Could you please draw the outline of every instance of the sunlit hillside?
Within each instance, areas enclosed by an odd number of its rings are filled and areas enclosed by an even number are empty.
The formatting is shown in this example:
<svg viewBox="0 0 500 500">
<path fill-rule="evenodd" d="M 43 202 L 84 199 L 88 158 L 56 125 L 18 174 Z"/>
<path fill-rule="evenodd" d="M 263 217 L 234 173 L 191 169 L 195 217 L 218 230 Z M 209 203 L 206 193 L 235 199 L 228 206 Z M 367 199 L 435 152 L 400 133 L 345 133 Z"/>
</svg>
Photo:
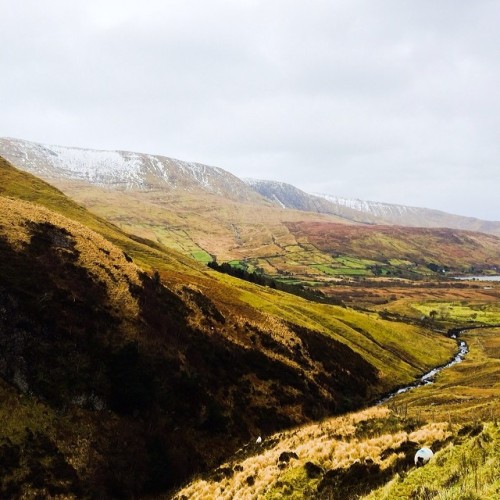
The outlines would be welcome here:
<svg viewBox="0 0 500 500">
<path fill-rule="evenodd" d="M 387 379 L 399 384 L 447 356 L 453 348 L 450 340 L 418 327 L 383 321 L 376 315 L 368 315 L 344 308 L 315 303 L 265 287 L 261 287 L 212 271 L 181 254 L 147 240 L 139 240 L 86 211 L 46 183 L 13 168 L 5 162 L 0 171 L 2 178 L 0 193 L 11 193 L 25 199 L 34 201 L 78 221 L 95 230 L 127 252 L 140 266 L 158 271 L 164 283 L 176 287 L 183 287 L 188 282 L 210 297 L 222 311 L 250 317 L 266 322 L 271 315 L 285 322 L 320 331 L 349 344 L 355 350 L 370 357 L 380 371 L 387 374 Z M 437 347 L 429 360 L 424 354 L 430 341 Z M 382 345 L 387 341 L 394 347 L 387 351 Z M 422 341 L 414 343 L 415 335 L 420 336 Z M 405 356 L 411 356 L 406 363 Z"/>
<path fill-rule="evenodd" d="M 444 228 L 418 228 L 374 225 L 368 226 L 341 225 L 329 223 L 300 222 L 286 225 L 298 242 L 307 242 L 326 254 L 335 257 L 330 265 L 329 273 L 334 275 L 343 274 L 382 276 L 397 276 L 417 278 L 421 275 L 442 275 L 448 273 L 477 273 L 485 271 L 495 272 L 500 266 L 500 237 L 483 233 Z M 351 268 L 351 273 L 341 268 Z"/>
<path fill-rule="evenodd" d="M 391 500 L 395 498 L 428 499 L 491 499 L 500 497 L 500 481 L 498 476 L 500 436 L 498 421 L 500 417 L 500 359 L 498 349 L 500 328 L 487 330 L 472 330 L 462 336 L 469 344 L 470 352 L 466 360 L 442 371 L 435 383 L 398 395 L 387 404 L 265 437 L 262 443 L 251 443 L 211 473 L 200 477 L 178 492 L 176 499 L 241 499 L 252 498 L 275 499 L 355 499 L 362 498 Z M 414 465 L 414 456 L 420 447 L 430 447 L 435 455 L 428 464 L 419 469 Z"/>
<path fill-rule="evenodd" d="M 454 342 L 425 328 L 382 320 L 378 316 L 318 303 L 217 273 L 162 245 L 128 235 L 70 201 L 61 192 L 2 161 L 0 171 L 0 363 L 2 410 L 2 494 L 9 498 L 21 495 L 133 496 L 163 492 L 197 472 L 207 471 L 257 435 L 271 433 L 357 407 L 449 358 L 454 348 Z"/>
</svg>

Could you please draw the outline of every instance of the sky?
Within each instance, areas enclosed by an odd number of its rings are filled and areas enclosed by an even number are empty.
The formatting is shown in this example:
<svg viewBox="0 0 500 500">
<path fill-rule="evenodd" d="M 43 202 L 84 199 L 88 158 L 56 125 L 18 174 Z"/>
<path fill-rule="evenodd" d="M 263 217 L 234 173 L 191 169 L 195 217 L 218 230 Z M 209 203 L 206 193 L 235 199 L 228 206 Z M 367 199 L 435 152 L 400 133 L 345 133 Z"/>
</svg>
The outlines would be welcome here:
<svg viewBox="0 0 500 500">
<path fill-rule="evenodd" d="M 221 167 L 240 177 L 276 180 L 290 183 L 308 192 L 425 207 L 492 220 L 500 220 L 500 4 L 497 0 L 143 0 L 0 0 L 0 135 L 50 144 L 151 153 Z"/>
</svg>

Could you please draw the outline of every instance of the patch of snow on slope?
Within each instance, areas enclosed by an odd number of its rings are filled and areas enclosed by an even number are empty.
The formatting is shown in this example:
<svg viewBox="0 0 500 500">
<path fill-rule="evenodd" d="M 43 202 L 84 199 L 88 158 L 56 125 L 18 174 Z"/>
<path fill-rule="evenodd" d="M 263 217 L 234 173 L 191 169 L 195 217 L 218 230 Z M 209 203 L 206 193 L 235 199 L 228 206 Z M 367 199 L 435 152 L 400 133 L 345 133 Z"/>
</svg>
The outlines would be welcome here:
<svg viewBox="0 0 500 500">
<path fill-rule="evenodd" d="M 212 188 L 211 175 L 213 167 L 208 167 L 204 165 L 195 163 L 176 161 L 177 166 L 186 174 L 197 181 L 200 185 L 206 188 Z"/>
<path fill-rule="evenodd" d="M 149 161 L 154 173 L 160 178 L 161 178 L 168 182 L 169 180 L 169 175 L 168 170 L 165 165 L 158 156 L 150 155 L 146 156 Z"/>
<path fill-rule="evenodd" d="M 96 184 L 122 182 L 129 184 L 142 184 L 142 178 L 140 174 L 141 164 L 141 158 L 137 155 L 133 153 L 122 153 L 115 151 L 105 151 L 89 150 L 74 148 L 69 148 L 58 146 L 47 146 L 46 148 L 55 155 L 49 157 L 55 167 L 75 178 L 82 179 Z"/>
<path fill-rule="evenodd" d="M 319 196 L 329 201 L 338 205 L 357 210 L 362 212 L 371 214 L 379 217 L 399 215 L 407 215 L 413 213 L 417 214 L 421 209 L 402 205 L 392 204 L 354 199 L 343 198 L 326 194 L 321 194 L 319 193 L 315 196 Z"/>
<path fill-rule="evenodd" d="M 285 209 L 286 207 L 286 205 L 278 198 L 276 194 L 274 194 L 273 197 L 274 200 L 278 203 L 281 208 Z"/>
</svg>

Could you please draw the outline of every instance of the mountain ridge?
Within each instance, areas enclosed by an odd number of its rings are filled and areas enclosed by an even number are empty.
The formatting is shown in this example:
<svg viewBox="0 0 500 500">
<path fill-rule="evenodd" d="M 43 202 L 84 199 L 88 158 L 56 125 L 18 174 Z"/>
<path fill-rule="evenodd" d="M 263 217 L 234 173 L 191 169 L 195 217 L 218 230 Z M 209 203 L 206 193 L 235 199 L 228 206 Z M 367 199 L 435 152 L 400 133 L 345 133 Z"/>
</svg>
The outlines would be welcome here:
<svg viewBox="0 0 500 500">
<path fill-rule="evenodd" d="M 478 231 L 500 236 L 500 221 L 491 221 L 453 214 L 434 209 L 387 203 L 345 198 L 321 193 L 310 194 L 290 184 L 284 182 L 245 178 L 244 180 L 260 194 L 271 202 L 280 207 L 335 215 L 356 222 L 367 224 L 388 224 L 413 227 L 430 227 L 437 228 L 446 227 L 465 230 Z"/>
<path fill-rule="evenodd" d="M 263 197 L 283 208 L 334 215 L 353 222 L 358 222 L 368 224 L 380 222 L 378 218 L 352 207 L 342 206 L 332 202 L 324 197 L 307 193 L 292 185 L 284 182 L 253 179 L 247 178 L 243 180 Z"/>
<path fill-rule="evenodd" d="M 439 210 L 387 203 L 348 199 L 328 194 L 310 194 L 284 182 L 250 179 L 241 179 L 223 168 L 169 158 L 165 156 L 123 151 L 109 151 L 50 145 L 13 138 L 0 138 L 0 154 L 21 168 L 52 182 L 59 182 L 62 178 L 72 181 L 78 181 L 112 189 L 153 191 L 158 190 L 167 193 L 207 193 L 235 201 L 263 206 L 273 206 L 334 216 L 356 223 L 404 225 L 414 227 L 446 227 L 484 232 L 500 236 L 500 221 L 490 221 L 447 213 Z"/>
<path fill-rule="evenodd" d="M 364 213 L 371 214 L 389 223 L 397 225 L 409 225 L 413 227 L 449 227 L 453 229 L 460 229 L 477 231 L 500 235 L 500 221 L 485 220 L 474 217 L 465 216 L 453 214 L 435 209 L 374 201 L 345 198 L 326 194 L 315 194 L 336 204 L 350 208 Z"/>
<path fill-rule="evenodd" d="M 121 190 L 131 190 L 152 191 L 156 190 L 175 191 L 179 190 L 192 191 L 200 190 L 242 201 L 251 201 L 257 203 L 266 203 L 256 193 L 249 189 L 245 183 L 231 173 L 220 168 L 161 156 L 127 151 L 98 150 L 43 144 L 11 138 L 0 138 L 0 154 L 20 168 L 40 176 L 46 180 L 52 181 L 62 178 L 74 181 L 81 181 L 100 186 L 105 186 Z"/>
</svg>

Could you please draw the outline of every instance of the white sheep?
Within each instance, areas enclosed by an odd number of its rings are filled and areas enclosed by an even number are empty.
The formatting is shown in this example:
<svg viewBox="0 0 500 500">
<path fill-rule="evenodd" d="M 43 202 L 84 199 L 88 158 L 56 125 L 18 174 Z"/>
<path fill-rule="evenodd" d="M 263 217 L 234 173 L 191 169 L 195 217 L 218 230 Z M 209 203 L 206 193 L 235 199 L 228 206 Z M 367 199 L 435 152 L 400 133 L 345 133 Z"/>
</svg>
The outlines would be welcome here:
<svg viewBox="0 0 500 500">
<path fill-rule="evenodd" d="M 414 459 L 416 467 L 420 467 L 428 463 L 431 458 L 432 458 L 433 454 L 432 450 L 428 448 L 420 448 L 415 455 Z"/>
</svg>

